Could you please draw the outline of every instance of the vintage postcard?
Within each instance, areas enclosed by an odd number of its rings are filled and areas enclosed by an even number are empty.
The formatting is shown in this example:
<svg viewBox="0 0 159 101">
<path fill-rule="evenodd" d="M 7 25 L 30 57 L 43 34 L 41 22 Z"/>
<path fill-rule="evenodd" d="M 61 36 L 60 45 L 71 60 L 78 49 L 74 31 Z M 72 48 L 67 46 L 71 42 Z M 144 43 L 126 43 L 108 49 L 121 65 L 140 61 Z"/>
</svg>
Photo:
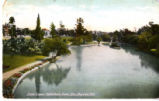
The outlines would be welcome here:
<svg viewBox="0 0 159 101">
<path fill-rule="evenodd" d="M 3 75 L 2 80 L 3 85 L 2 92 L 4 98 L 21 99 L 63 99 L 67 98 L 72 99 L 149 99 L 155 99 L 159 98 L 159 0 L 2 0 L 2 26 L 3 58 L 2 71 Z"/>
</svg>

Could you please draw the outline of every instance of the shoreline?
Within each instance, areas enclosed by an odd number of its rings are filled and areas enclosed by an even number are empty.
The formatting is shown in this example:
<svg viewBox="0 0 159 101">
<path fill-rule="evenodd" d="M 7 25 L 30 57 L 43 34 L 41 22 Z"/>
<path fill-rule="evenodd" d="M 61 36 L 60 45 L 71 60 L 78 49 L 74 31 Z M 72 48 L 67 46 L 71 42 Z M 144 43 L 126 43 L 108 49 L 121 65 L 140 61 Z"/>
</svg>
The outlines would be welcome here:
<svg viewBox="0 0 159 101">
<path fill-rule="evenodd" d="M 34 66 L 35 65 L 37 65 L 43 62 L 42 60 L 38 61 L 35 61 L 22 66 L 18 67 L 14 69 L 3 73 L 3 82 L 8 79 L 13 75 L 16 73 L 21 71 L 26 68 L 30 68 Z M 46 57 L 45 57 L 44 60 L 48 58 Z"/>
<path fill-rule="evenodd" d="M 14 94 L 15 91 L 21 81 L 28 75 L 32 72 L 33 72 L 39 69 L 40 68 L 42 68 L 46 65 L 50 63 L 48 62 L 45 63 L 39 66 L 35 67 L 32 69 L 26 72 L 19 78 L 18 79 L 12 90 L 12 94 Z"/>
<path fill-rule="evenodd" d="M 43 61 L 36 61 L 21 67 L 11 71 L 7 72 L 4 74 L 3 75 L 3 97 L 6 98 L 14 98 L 14 93 L 16 89 L 21 81 L 22 80 L 28 75 L 32 72 L 38 70 L 40 68 L 41 68 L 50 63 L 48 59 L 49 59 L 49 57 L 45 57 Z M 57 58 L 56 59 L 57 61 Z"/>
</svg>

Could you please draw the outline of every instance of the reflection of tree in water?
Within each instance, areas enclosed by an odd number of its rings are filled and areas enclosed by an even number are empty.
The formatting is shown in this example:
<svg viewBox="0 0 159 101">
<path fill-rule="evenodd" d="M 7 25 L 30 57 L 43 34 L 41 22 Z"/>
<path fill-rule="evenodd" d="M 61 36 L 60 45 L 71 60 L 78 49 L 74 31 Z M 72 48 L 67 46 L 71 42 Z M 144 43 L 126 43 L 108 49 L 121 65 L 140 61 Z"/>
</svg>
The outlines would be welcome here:
<svg viewBox="0 0 159 101">
<path fill-rule="evenodd" d="M 159 84 L 155 89 L 156 91 L 154 95 L 154 98 L 159 98 Z"/>
<path fill-rule="evenodd" d="M 40 78 L 40 70 L 41 72 L 40 68 L 37 72 L 36 74 L 35 72 L 35 80 L 36 92 L 38 94 L 40 93 L 40 83 L 41 85 Z M 38 95 L 37 96 L 38 99 Z"/>
<path fill-rule="evenodd" d="M 72 49 L 75 50 L 77 62 L 76 66 L 79 71 L 81 70 L 82 60 L 82 53 L 83 47 L 80 46 Z"/>
<path fill-rule="evenodd" d="M 152 56 L 148 54 L 143 52 L 137 51 L 132 47 L 122 47 L 125 51 L 133 55 L 139 56 L 139 57 L 141 61 L 141 65 L 147 68 L 151 68 L 157 72 L 159 73 L 159 58 L 158 58 L 154 56 Z"/>
<path fill-rule="evenodd" d="M 41 69 L 39 69 L 35 72 L 33 72 L 29 74 L 28 78 L 31 79 L 35 78 L 35 85 L 37 96 L 38 99 L 38 95 L 40 92 L 40 88 L 41 80 L 40 81 L 41 73 L 42 72 Z"/>
<path fill-rule="evenodd" d="M 54 83 L 56 86 L 60 84 L 63 79 L 66 78 L 67 75 L 70 70 L 70 66 L 69 68 L 63 68 L 59 66 L 56 64 L 56 67 L 58 68 L 50 70 L 48 67 L 45 67 L 41 69 L 39 69 L 35 72 L 34 72 L 29 75 L 29 79 L 31 79 L 35 78 L 35 82 L 36 92 L 38 95 L 40 92 L 40 87 L 41 81 L 40 77 L 42 77 L 44 81 L 51 85 L 52 84 Z"/>
<path fill-rule="evenodd" d="M 58 68 L 51 70 L 48 69 L 50 68 L 45 68 L 43 72 L 42 71 L 43 75 L 43 80 L 49 84 L 53 84 L 53 82 L 56 86 L 60 84 L 63 79 L 66 78 L 67 75 L 70 70 L 70 68 L 63 68 L 59 66 L 56 64 L 56 67 Z"/>
</svg>

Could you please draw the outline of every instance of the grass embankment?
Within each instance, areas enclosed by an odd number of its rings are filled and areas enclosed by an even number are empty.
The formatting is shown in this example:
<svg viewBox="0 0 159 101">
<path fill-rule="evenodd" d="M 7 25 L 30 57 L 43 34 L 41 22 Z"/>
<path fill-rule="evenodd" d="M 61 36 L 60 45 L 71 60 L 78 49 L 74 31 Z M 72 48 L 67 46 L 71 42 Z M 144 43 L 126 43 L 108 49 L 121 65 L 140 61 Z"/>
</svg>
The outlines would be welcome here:
<svg viewBox="0 0 159 101">
<path fill-rule="evenodd" d="M 3 72 L 6 72 L 10 70 L 14 69 L 23 65 L 25 65 L 32 62 L 39 60 L 44 58 L 46 56 L 38 56 L 40 55 L 36 56 L 38 55 L 34 56 L 28 56 L 16 55 L 12 56 L 5 54 L 3 56 L 3 66 L 9 66 L 9 68 L 4 68 L 6 69 L 2 68 L 4 69 Z"/>
<path fill-rule="evenodd" d="M 95 41 L 90 41 L 92 42 L 88 42 L 85 44 L 99 44 Z"/>
</svg>

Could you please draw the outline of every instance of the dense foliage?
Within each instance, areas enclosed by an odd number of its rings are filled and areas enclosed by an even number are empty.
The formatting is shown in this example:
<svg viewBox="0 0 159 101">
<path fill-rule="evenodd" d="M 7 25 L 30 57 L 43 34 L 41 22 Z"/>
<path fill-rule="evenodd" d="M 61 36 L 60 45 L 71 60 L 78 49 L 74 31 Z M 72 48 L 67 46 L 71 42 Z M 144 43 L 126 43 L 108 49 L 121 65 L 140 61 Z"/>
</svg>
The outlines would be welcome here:
<svg viewBox="0 0 159 101">
<path fill-rule="evenodd" d="M 109 42 L 111 39 L 110 35 L 108 34 L 103 34 L 102 36 L 101 34 L 101 38 L 104 42 L 105 41 Z"/>
<path fill-rule="evenodd" d="M 56 37 L 56 38 L 45 39 L 44 41 L 43 54 L 44 55 L 49 55 L 50 52 L 56 52 L 56 56 L 65 55 L 69 54 L 70 52 L 67 46 L 62 40 L 60 37 Z"/>
<path fill-rule="evenodd" d="M 69 41 L 73 42 L 72 43 L 72 45 L 79 45 L 84 44 L 88 42 L 91 42 L 92 40 L 92 35 L 90 34 L 86 35 L 83 35 L 76 37 Z"/>
<path fill-rule="evenodd" d="M 125 43 L 131 44 L 146 52 L 153 53 L 151 54 L 158 55 L 159 57 L 159 25 L 157 24 L 153 24 L 153 22 L 150 22 L 149 25 L 144 26 L 137 31 L 138 32 L 133 32 L 127 29 L 121 30 L 113 33 L 113 36 L 117 36 L 118 41 Z"/>
<path fill-rule="evenodd" d="M 42 54 L 42 51 L 41 50 L 43 46 L 43 43 L 41 42 L 37 42 L 36 40 L 32 39 L 27 39 L 20 37 L 22 38 L 12 38 L 8 40 L 3 40 L 3 52 L 7 54 L 16 55 L 14 54 L 27 55 L 38 55 Z"/>
</svg>

